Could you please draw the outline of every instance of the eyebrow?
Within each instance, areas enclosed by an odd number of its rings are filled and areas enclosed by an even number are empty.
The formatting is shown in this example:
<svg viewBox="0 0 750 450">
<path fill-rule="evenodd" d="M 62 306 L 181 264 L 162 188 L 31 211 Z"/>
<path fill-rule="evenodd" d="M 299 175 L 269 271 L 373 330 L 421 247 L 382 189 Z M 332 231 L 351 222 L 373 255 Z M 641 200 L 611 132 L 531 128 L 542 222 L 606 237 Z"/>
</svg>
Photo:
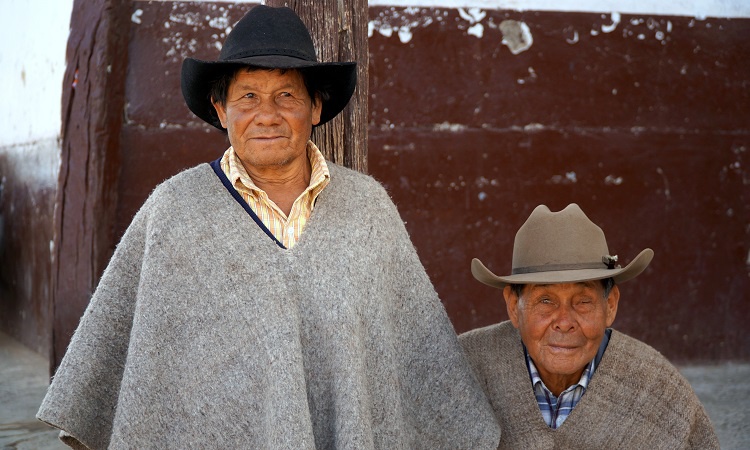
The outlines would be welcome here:
<svg viewBox="0 0 750 450">
<path fill-rule="evenodd" d="M 536 288 L 545 288 L 559 284 L 572 284 L 584 287 L 590 287 L 595 288 L 597 284 L 595 283 L 600 280 L 593 280 L 589 281 L 585 281 L 572 283 L 558 283 L 536 284 L 532 284 L 531 287 L 532 290 Z"/>
<path fill-rule="evenodd" d="M 237 89 L 246 90 L 252 90 L 259 89 L 257 88 L 259 87 L 244 83 L 239 83 L 235 85 L 236 90 Z M 277 88 L 273 89 L 274 91 L 283 90 L 290 90 L 295 88 L 297 87 L 293 84 L 291 83 L 287 83 Z"/>
</svg>

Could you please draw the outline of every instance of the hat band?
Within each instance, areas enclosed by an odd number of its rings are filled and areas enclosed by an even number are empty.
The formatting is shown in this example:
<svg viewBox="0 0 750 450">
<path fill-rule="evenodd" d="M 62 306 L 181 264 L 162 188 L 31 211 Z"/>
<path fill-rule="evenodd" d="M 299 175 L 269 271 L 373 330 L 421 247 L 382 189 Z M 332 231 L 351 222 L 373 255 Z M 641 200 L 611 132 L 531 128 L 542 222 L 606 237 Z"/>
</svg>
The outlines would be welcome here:
<svg viewBox="0 0 750 450">
<path fill-rule="evenodd" d="M 256 56 L 287 56 L 311 62 L 317 62 L 317 59 L 309 54 L 291 49 L 275 48 L 269 49 L 255 49 L 239 52 L 221 59 L 221 61 L 231 61 Z"/>
<path fill-rule="evenodd" d="M 595 263 L 586 263 L 564 264 L 552 264 L 544 265 L 513 268 L 512 275 L 543 272 L 547 272 L 569 270 L 596 269 L 607 269 L 607 266 L 601 262 L 597 262 Z"/>
</svg>

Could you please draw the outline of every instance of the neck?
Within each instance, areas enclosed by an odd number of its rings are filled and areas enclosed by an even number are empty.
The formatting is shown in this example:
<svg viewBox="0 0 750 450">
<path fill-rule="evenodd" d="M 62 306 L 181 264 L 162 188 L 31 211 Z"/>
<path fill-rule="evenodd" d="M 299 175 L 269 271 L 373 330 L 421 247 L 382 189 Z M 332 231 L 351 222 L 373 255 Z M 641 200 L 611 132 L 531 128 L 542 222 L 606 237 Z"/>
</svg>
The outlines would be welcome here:
<svg viewBox="0 0 750 450">
<path fill-rule="evenodd" d="M 301 164 L 290 166 L 260 167 L 246 167 L 245 169 L 257 187 L 263 190 L 274 203 L 288 216 L 294 202 L 305 189 L 309 186 L 312 169 L 309 160 L 304 159 Z"/>
<path fill-rule="evenodd" d="M 557 397 L 566 389 L 571 386 L 578 383 L 584 370 L 582 370 L 578 373 L 570 376 L 557 376 L 542 378 L 542 380 L 547 388 Z"/>
</svg>

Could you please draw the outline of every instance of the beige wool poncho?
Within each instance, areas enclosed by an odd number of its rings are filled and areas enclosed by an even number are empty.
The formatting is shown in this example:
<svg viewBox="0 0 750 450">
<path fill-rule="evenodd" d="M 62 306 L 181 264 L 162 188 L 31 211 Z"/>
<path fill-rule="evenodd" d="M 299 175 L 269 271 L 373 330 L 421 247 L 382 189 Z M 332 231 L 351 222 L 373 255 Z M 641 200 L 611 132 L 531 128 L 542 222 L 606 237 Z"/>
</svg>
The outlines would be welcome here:
<svg viewBox="0 0 750 450">
<path fill-rule="evenodd" d="M 80 323 L 37 415 L 40 419 L 66 432 L 65 442 L 92 448 L 311 449 L 479 449 L 496 447 L 500 434 L 491 410 L 463 354 L 447 316 L 421 264 L 394 205 L 380 185 L 371 178 L 330 163 L 331 183 L 321 194 L 299 243 L 291 249 L 281 249 L 255 224 L 208 164 L 181 173 L 156 188 L 124 235 Z"/>
<path fill-rule="evenodd" d="M 719 443 L 706 412 L 685 378 L 655 349 L 614 329 L 605 353 L 580 401 L 560 427 L 553 430 L 544 422 L 532 388 L 519 334 L 510 321 L 461 334 L 460 341 L 493 407 L 502 430 L 500 449 L 648 449 L 652 450 L 697 449 L 719 449 Z"/>
</svg>

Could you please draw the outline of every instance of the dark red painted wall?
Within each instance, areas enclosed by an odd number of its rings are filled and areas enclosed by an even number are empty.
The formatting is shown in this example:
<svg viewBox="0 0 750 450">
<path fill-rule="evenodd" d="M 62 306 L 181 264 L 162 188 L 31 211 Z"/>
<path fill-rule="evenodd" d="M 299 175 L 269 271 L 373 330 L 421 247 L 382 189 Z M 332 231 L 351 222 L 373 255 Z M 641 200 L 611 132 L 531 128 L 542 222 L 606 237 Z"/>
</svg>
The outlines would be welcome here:
<svg viewBox="0 0 750 450">
<path fill-rule="evenodd" d="M 654 249 L 657 257 L 644 275 L 622 287 L 623 299 L 615 325 L 678 360 L 749 359 L 750 341 L 742 326 L 750 317 L 750 284 L 748 276 L 748 130 L 750 21 L 623 15 L 613 32 L 601 32 L 612 25 L 612 16 L 599 14 L 486 11 L 481 39 L 466 32 L 472 24 L 454 10 L 380 7 L 369 9 L 374 31 L 370 39 L 370 114 L 369 165 L 371 174 L 384 183 L 397 203 L 421 257 L 459 332 L 505 319 L 500 293 L 475 281 L 468 272 L 471 258 L 478 257 L 499 274 L 509 271 L 514 233 L 537 204 L 544 203 L 556 210 L 576 201 L 607 233 L 611 251 L 627 261 L 647 246 Z M 183 55 L 211 59 L 218 53 L 214 43 L 223 39 L 216 17 L 231 24 L 242 16 L 243 5 L 139 3 L 141 23 L 132 25 L 127 90 L 127 121 L 122 131 L 123 157 L 118 225 L 121 232 L 154 184 L 182 168 L 218 157 L 227 145 L 223 137 L 189 114 L 179 93 L 179 68 Z M 529 49 L 514 56 L 503 43 L 499 23 L 509 19 L 527 24 L 534 41 Z M 410 41 L 403 43 L 396 32 L 387 38 L 377 30 L 413 24 Z"/>
<path fill-rule="evenodd" d="M 655 260 L 644 275 L 622 286 L 623 296 L 615 326 L 646 341 L 676 360 L 713 360 L 750 357 L 750 338 L 743 330 L 750 317 L 748 166 L 750 103 L 750 20 L 698 20 L 682 17 L 623 16 L 613 32 L 600 32 L 613 24 L 610 15 L 591 14 L 487 11 L 482 39 L 465 32 L 470 24 L 455 10 L 420 10 L 414 13 L 396 8 L 372 8 L 369 15 L 379 24 L 425 23 L 424 15 L 434 18 L 430 25 L 413 27 L 409 43 L 375 32 L 369 41 L 371 56 L 370 172 L 387 185 L 401 211 L 422 258 L 459 332 L 507 318 L 499 291 L 477 283 L 469 273 L 470 259 L 477 256 L 498 274 L 509 274 L 514 234 L 537 204 L 546 204 L 556 211 L 575 201 L 606 232 L 610 249 L 627 262 L 646 246 L 655 249 Z M 496 25 L 508 19 L 526 23 L 534 39 L 529 49 L 514 56 L 502 42 L 502 33 Z"/>
<path fill-rule="evenodd" d="M 371 17 L 369 163 L 370 173 L 385 184 L 399 208 L 422 259 L 459 332 L 505 319 L 500 292 L 477 283 L 468 272 L 471 258 L 478 257 L 499 274 L 509 272 L 514 233 L 537 204 L 544 203 L 556 210 L 576 201 L 607 233 L 610 249 L 627 262 L 643 248 L 652 247 L 657 255 L 644 275 L 622 286 L 623 297 L 615 327 L 646 341 L 676 361 L 750 360 L 750 340 L 743 325 L 750 320 L 750 249 L 749 172 L 750 20 L 676 18 L 622 15 L 613 30 L 613 16 L 594 13 L 484 11 L 481 38 L 476 36 L 477 25 L 457 10 L 372 7 Z M 219 157 L 227 145 L 225 138 L 190 114 L 179 91 L 180 63 L 185 56 L 214 59 L 228 27 L 239 19 L 249 5 L 195 2 L 132 2 L 130 29 L 114 225 L 114 234 L 119 237 L 154 185 L 180 170 Z M 28 274 L 42 290 L 50 279 L 47 247 L 53 205 L 41 202 L 42 217 L 38 223 L 31 256 L 4 245 L 2 254 L 3 314 L 37 314 L 42 322 L 49 320 L 18 290 L 8 291 Z M 8 227 L 8 204 L 26 201 L 22 214 L 30 217 L 41 192 L 26 200 L 22 180 L 6 179 L 2 185 L 4 238 L 23 239 L 17 225 Z M 504 43 L 500 24 L 507 19 L 526 24 L 533 39 L 530 49 L 514 55 Z M 60 300 L 55 304 L 77 318 L 82 311 Z"/>
</svg>

